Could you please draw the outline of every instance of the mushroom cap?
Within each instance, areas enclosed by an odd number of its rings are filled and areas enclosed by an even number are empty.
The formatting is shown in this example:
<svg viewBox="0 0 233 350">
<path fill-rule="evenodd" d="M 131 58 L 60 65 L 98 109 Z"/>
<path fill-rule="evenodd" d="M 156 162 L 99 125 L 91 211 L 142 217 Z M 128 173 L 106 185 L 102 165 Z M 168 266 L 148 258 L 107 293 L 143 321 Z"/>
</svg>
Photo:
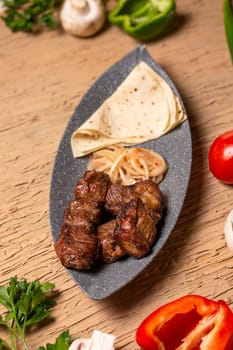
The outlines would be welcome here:
<svg viewBox="0 0 233 350">
<path fill-rule="evenodd" d="M 62 7 L 60 14 L 62 25 L 65 31 L 71 34 L 76 36 L 85 37 L 92 36 L 102 28 L 104 24 L 106 19 L 106 15 L 105 11 L 104 6 L 101 0 L 65 0 Z"/>
<path fill-rule="evenodd" d="M 5 14 L 5 10 L 6 10 L 4 5 L 3 0 L 0 0 L 0 17 L 4 15 Z"/>
</svg>

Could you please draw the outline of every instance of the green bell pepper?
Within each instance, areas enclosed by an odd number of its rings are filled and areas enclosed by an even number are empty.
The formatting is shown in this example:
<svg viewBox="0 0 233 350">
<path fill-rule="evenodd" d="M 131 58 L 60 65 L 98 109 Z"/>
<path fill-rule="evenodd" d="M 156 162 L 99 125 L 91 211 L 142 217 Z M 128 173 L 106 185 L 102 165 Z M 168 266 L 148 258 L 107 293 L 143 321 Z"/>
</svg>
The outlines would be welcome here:
<svg viewBox="0 0 233 350">
<path fill-rule="evenodd" d="M 118 0 L 118 1 L 114 9 L 109 13 L 108 18 L 111 23 L 120 27 L 128 34 L 133 37 L 140 40 L 149 40 L 159 36 L 163 34 L 173 19 L 175 15 L 175 0 Z"/>
<path fill-rule="evenodd" d="M 223 8 L 224 20 L 225 32 L 228 45 L 231 57 L 232 62 L 233 64 L 233 9 L 232 4 L 230 0 L 223 0 Z"/>
</svg>

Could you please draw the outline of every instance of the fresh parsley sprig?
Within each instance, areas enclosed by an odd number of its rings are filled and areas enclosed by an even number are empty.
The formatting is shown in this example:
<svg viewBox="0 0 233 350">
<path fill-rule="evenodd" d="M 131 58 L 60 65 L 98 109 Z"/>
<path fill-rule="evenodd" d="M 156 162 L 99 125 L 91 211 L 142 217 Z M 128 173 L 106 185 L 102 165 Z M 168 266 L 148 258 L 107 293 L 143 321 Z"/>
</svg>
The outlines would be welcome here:
<svg viewBox="0 0 233 350">
<path fill-rule="evenodd" d="M 69 334 L 69 331 L 67 330 L 60 334 L 56 340 L 55 344 L 46 344 L 46 347 L 39 347 L 38 350 L 68 350 L 70 345 L 71 338 Z"/>
<path fill-rule="evenodd" d="M 47 27 L 51 29 L 56 27 L 56 21 L 54 13 L 55 13 L 55 8 L 62 3 L 62 0 L 3 0 L 3 5 L 5 14 L 2 17 L 8 27 L 14 32 L 18 31 L 33 32 L 40 30 L 43 26 Z"/>
<path fill-rule="evenodd" d="M 47 294 L 55 288 L 55 285 L 49 282 L 41 283 L 37 280 L 28 283 L 26 279 L 19 280 L 15 277 L 11 278 L 7 287 L 0 285 L 0 303 L 5 307 L 6 311 L 4 315 L 0 317 L 0 326 L 4 326 L 8 329 L 10 336 L 10 345 L 4 340 L 0 339 L 0 349 L 4 349 L 7 348 L 13 350 L 17 350 L 17 340 L 22 343 L 25 350 L 29 350 L 29 349 L 26 339 L 26 332 L 29 327 L 42 321 L 50 315 L 50 309 L 57 303 Z M 68 331 L 64 332 L 58 337 L 55 345 L 48 344 L 46 348 L 41 347 L 39 350 L 66 350 L 68 349 L 67 345 L 69 340 L 70 340 Z"/>
</svg>

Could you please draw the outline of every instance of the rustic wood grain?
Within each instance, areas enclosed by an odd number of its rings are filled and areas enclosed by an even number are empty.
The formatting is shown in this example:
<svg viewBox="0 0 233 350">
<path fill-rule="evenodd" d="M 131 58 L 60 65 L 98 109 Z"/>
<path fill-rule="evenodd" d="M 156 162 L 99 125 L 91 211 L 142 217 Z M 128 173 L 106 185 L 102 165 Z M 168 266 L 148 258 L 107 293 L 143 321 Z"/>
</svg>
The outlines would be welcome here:
<svg viewBox="0 0 233 350">
<path fill-rule="evenodd" d="M 233 308 L 233 258 L 225 243 L 223 231 L 224 220 L 233 206 L 232 186 L 223 185 L 214 179 L 209 172 L 207 158 L 209 145 L 220 133 L 232 128 L 233 118 L 233 72 L 224 34 L 221 1 L 188 0 L 177 0 L 177 20 L 172 33 L 164 38 L 146 44 L 150 54 L 172 77 L 184 100 L 191 126 L 193 141 L 193 162 L 189 188 L 181 215 L 170 238 L 156 259 L 146 270 L 127 286 L 111 297 L 102 301 L 92 301 L 78 288 L 59 262 L 54 251 L 49 222 L 48 202 L 50 186 L 50 180 L 54 159 L 62 134 L 76 106 L 90 85 L 110 66 L 134 48 L 138 43 L 115 27 L 109 26 L 100 34 L 90 39 L 80 39 L 69 36 L 61 31 L 45 32 L 37 36 L 21 33 L 12 34 L 0 21 L 0 202 L 0 284 L 6 284 L 11 276 L 25 277 L 31 280 L 36 278 L 53 282 L 59 292 L 53 314 L 54 320 L 45 324 L 28 337 L 31 348 L 36 349 L 47 342 L 53 342 L 60 332 L 69 328 L 73 337 L 89 337 L 94 329 L 115 334 L 117 349 L 138 350 L 134 337 L 137 326 L 153 309 L 166 302 L 188 293 L 196 293 L 215 299 L 224 299 Z"/>
</svg>

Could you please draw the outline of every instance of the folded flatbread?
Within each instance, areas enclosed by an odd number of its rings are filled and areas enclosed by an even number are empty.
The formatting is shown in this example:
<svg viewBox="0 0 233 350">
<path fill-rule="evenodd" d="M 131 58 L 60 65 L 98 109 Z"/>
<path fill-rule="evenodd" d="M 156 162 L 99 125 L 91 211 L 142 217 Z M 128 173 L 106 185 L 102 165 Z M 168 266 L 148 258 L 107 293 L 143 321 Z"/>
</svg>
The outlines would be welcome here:
<svg viewBox="0 0 233 350">
<path fill-rule="evenodd" d="M 178 99 L 169 86 L 166 81 L 143 61 L 136 66 L 117 89 L 72 135 L 71 140 L 71 145 L 74 157 L 80 157 L 102 148 L 115 144 L 120 144 L 126 146 L 138 144 L 160 137 L 174 128 L 181 123 L 187 118 L 183 111 Z"/>
</svg>

